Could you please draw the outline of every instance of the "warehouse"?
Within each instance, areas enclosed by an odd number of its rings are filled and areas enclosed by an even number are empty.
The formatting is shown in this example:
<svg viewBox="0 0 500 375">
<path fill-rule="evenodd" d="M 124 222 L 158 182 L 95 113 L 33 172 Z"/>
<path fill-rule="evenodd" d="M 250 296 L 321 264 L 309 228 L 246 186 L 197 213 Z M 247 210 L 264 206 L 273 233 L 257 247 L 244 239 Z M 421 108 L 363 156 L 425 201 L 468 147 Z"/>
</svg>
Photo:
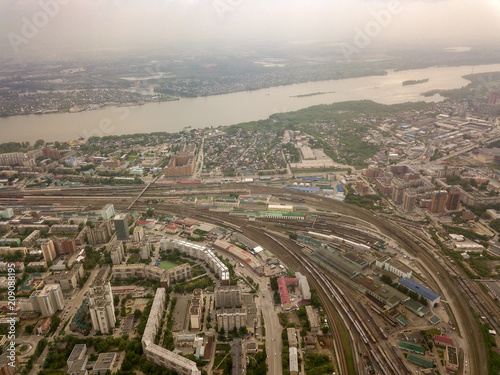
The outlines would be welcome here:
<svg viewBox="0 0 500 375">
<path fill-rule="evenodd" d="M 434 292 L 423 286 L 410 279 L 406 278 L 402 278 L 399 282 L 399 284 L 404 286 L 410 290 L 413 291 L 426 299 L 430 304 L 432 306 L 440 302 L 440 296 Z"/>
</svg>

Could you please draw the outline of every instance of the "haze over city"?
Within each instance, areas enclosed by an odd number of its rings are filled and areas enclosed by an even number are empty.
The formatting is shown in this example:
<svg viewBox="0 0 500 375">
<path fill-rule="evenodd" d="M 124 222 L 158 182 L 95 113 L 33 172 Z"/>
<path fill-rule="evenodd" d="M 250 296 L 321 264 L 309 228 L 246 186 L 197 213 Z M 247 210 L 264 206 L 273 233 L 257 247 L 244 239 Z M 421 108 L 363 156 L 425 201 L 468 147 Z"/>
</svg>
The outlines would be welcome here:
<svg viewBox="0 0 500 375">
<path fill-rule="evenodd" d="M 367 23 L 374 20 L 374 14 L 390 12 L 388 17 L 382 16 L 380 31 L 371 39 L 372 47 L 382 48 L 387 47 L 462 46 L 497 44 L 500 40 L 500 4 L 494 0 L 393 1 L 351 0 L 273 0 L 234 1 L 224 0 L 71 1 L 25 1 L 5 0 L 0 3 L 0 46 L 3 57 L 10 56 L 21 58 L 33 55 L 56 56 L 70 56 L 88 51 L 113 52 L 152 49 L 177 49 L 202 48 L 232 49 L 241 53 L 248 44 L 261 48 L 278 43 L 290 43 L 298 48 L 302 45 L 313 44 L 352 43 L 357 28 L 363 30 Z M 26 20 L 40 25 L 26 44 L 20 45 L 19 54 L 13 53 L 12 40 L 15 34 L 23 37 L 23 26 Z M 56 9 L 46 20 L 42 17 L 37 20 L 35 15 L 44 9 Z"/>
<path fill-rule="evenodd" d="M 500 1 L 491 0 L 0 0 L 0 375 L 354 375 L 500 375 Z"/>
</svg>

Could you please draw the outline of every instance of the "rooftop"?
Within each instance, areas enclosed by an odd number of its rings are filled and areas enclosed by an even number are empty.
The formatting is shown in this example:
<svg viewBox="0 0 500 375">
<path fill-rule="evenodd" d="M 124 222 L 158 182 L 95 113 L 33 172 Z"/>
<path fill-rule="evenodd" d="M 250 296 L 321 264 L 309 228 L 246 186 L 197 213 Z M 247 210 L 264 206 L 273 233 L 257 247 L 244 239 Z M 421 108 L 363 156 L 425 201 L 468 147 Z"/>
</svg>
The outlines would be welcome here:
<svg viewBox="0 0 500 375">
<path fill-rule="evenodd" d="M 402 278 L 399 282 L 400 284 L 417 293 L 425 298 L 430 301 L 434 301 L 440 298 L 440 296 L 436 293 L 423 286 L 412 280 L 407 278 Z"/>
</svg>

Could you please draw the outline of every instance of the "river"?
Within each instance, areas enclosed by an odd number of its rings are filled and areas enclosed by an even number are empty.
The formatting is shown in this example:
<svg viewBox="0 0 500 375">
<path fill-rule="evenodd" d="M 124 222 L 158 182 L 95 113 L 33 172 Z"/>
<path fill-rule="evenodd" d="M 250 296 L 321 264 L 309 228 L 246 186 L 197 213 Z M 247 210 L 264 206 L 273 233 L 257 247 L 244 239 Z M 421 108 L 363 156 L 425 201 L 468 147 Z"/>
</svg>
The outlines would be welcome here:
<svg viewBox="0 0 500 375">
<path fill-rule="evenodd" d="M 98 110 L 75 113 L 60 113 L 0 118 L 0 142 L 19 141 L 35 141 L 40 138 L 49 141 L 65 141 L 82 137 L 162 131 L 177 132 L 188 126 L 195 128 L 234 124 L 266 118 L 273 113 L 292 111 L 315 105 L 352 100 L 368 99 L 385 104 L 391 104 L 412 101 L 438 101 L 444 99 L 439 96 L 425 98 L 419 94 L 434 89 L 448 89 L 459 88 L 470 83 L 461 76 L 473 73 L 500 71 L 500 64 L 488 65 L 453 67 L 436 67 L 396 72 L 391 71 L 385 76 L 371 76 L 339 80 L 311 82 L 229 94 L 195 98 L 182 98 L 177 101 L 154 103 L 149 103 L 142 106 L 122 107 L 108 107 Z M 402 86 L 402 81 L 428 79 L 426 83 L 414 85 Z M 326 93 L 315 95 L 306 96 L 315 93 Z"/>
</svg>

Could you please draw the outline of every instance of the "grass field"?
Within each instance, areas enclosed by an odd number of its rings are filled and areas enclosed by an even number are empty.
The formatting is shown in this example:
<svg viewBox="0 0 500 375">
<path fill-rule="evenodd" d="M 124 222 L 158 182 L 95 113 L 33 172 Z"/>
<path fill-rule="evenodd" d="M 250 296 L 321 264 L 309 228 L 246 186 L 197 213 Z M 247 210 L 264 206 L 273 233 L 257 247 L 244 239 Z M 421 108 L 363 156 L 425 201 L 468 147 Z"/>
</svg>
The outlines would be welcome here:
<svg viewBox="0 0 500 375">
<path fill-rule="evenodd" d="M 177 264 L 175 264 L 168 262 L 163 262 L 159 264 L 159 267 L 166 270 L 173 268 L 177 266 Z"/>
</svg>

